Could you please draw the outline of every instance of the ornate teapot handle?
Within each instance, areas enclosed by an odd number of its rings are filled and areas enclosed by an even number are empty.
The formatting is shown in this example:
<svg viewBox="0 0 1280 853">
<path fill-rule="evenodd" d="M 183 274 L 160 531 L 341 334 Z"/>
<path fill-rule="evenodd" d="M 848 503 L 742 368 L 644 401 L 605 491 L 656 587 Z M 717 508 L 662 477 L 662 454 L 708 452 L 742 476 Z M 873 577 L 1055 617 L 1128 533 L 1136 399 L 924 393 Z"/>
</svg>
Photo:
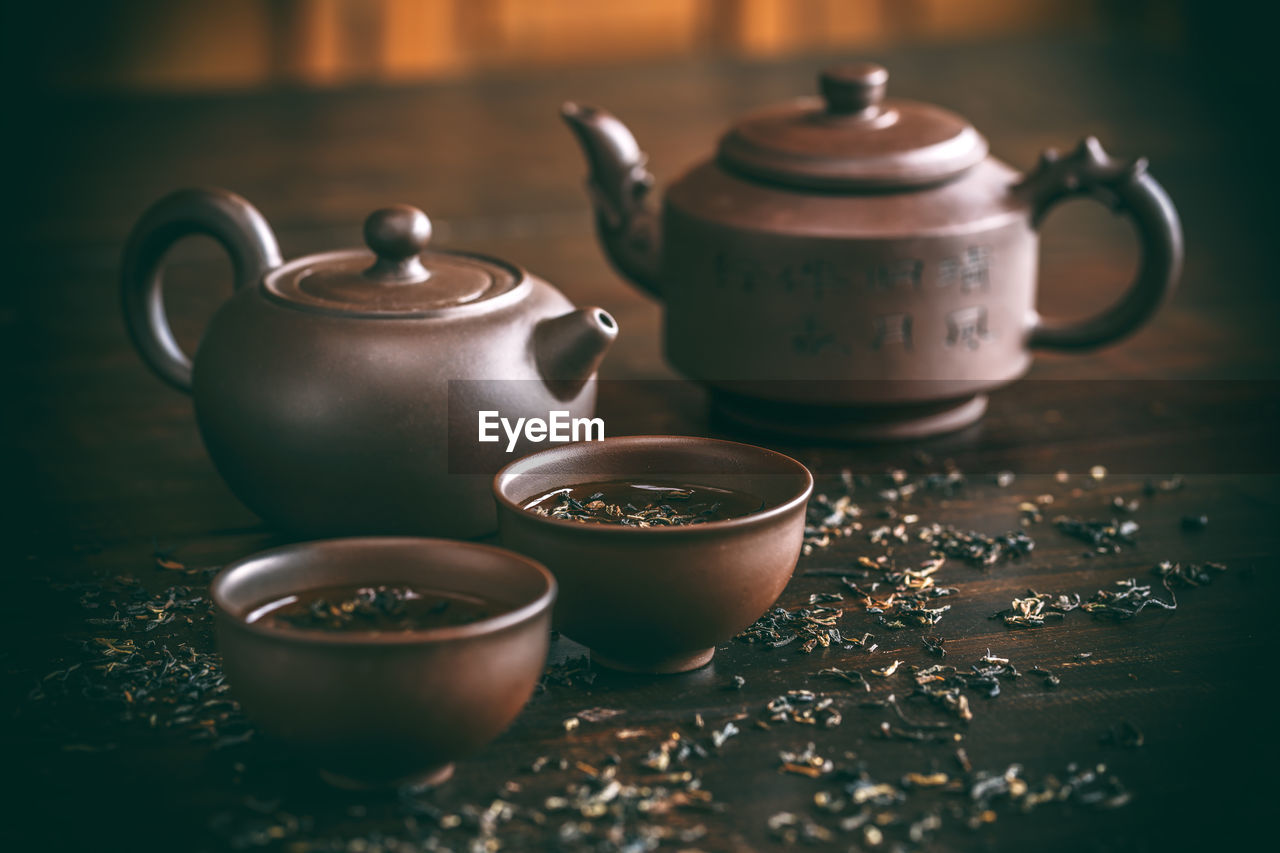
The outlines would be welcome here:
<svg viewBox="0 0 1280 853">
<path fill-rule="evenodd" d="M 147 210 L 131 232 L 124 253 L 122 280 L 122 300 L 125 322 L 132 341 L 147 364 L 162 379 L 180 390 L 191 391 L 192 362 L 174 339 L 164 307 L 162 291 L 164 256 L 181 238 L 202 233 L 217 240 L 231 257 L 235 278 L 236 290 L 256 282 L 270 269 L 282 263 L 274 233 L 261 213 L 242 197 L 220 189 L 185 189 L 166 195 Z"/>
<path fill-rule="evenodd" d="M 1124 165 L 1111 159 L 1096 139 L 1088 136 L 1072 153 L 1064 157 L 1051 150 L 1044 152 L 1036 169 L 1027 175 L 1014 189 L 1030 197 L 1032 224 L 1038 227 L 1046 214 L 1056 203 L 1081 194 L 1099 201 L 1133 220 L 1141 245 L 1140 266 L 1135 280 L 1118 302 L 1097 315 L 1073 323 L 1038 322 L 1030 334 L 1029 344 L 1033 347 L 1071 350 L 1098 347 L 1128 334 L 1147 321 L 1173 289 L 1179 277 L 1183 258 L 1183 238 L 1179 217 L 1164 189 L 1146 172 L 1147 160 L 1140 158 Z"/>
</svg>

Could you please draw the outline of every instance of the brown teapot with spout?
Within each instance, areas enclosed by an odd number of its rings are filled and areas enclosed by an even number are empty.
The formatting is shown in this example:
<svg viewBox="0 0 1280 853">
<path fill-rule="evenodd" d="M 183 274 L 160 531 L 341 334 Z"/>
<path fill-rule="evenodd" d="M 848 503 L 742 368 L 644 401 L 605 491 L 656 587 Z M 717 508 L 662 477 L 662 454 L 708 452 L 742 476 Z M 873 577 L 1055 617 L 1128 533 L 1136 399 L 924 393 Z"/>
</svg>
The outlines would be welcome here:
<svg viewBox="0 0 1280 853">
<path fill-rule="evenodd" d="M 122 289 L 124 316 L 133 341 L 147 364 L 166 382 L 193 395 L 197 423 L 211 458 L 233 492 L 263 519 L 288 531 L 312 534 L 389 533 L 478 536 L 497 527 L 489 482 L 494 471 L 514 457 L 508 441 L 479 442 L 478 413 L 489 410 L 507 418 L 590 418 L 595 407 L 597 367 L 618 332 L 612 317 L 600 308 L 576 308 L 553 286 L 510 263 L 474 254 L 428 248 L 432 226 L 422 211 L 403 205 L 375 211 L 364 224 L 368 248 L 331 251 L 282 262 L 273 232 L 261 214 L 243 198 L 221 190 L 182 190 L 155 203 L 135 226 L 125 250 Z M 169 328 L 161 292 L 164 253 L 177 241 L 190 234 L 207 234 L 222 244 L 234 262 L 236 293 L 213 315 L 192 361 L 180 350 Z"/>
<path fill-rule="evenodd" d="M 988 392 L 1024 374 L 1035 349 L 1081 350 L 1115 341 L 1147 321 L 1176 283 L 1182 262 L 1182 235 L 1176 211 L 1141 159 L 1117 163 L 1090 137 L 1067 156 L 1048 150 L 1032 172 L 1024 175 L 988 154 L 987 141 L 966 120 L 937 106 L 885 98 L 888 73 L 880 65 L 857 63 L 825 71 L 820 78 L 821 95 L 746 115 L 721 138 L 715 157 L 694 167 L 666 191 L 660 215 L 645 204 L 652 182 L 644 154 L 627 128 L 608 112 L 567 103 L 562 112 L 586 153 L 599 236 L 618 271 L 664 302 L 666 356 L 677 369 L 708 386 L 718 411 L 739 424 L 781 432 L 850 439 L 912 438 L 960 428 L 982 417 Z M 1039 222 L 1056 203 L 1077 195 L 1097 199 L 1132 220 L 1143 250 L 1136 280 L 1111 308 L 1081 322 L 1061 323 L 1040 318 L 1035 309 Z"/>
</svg>

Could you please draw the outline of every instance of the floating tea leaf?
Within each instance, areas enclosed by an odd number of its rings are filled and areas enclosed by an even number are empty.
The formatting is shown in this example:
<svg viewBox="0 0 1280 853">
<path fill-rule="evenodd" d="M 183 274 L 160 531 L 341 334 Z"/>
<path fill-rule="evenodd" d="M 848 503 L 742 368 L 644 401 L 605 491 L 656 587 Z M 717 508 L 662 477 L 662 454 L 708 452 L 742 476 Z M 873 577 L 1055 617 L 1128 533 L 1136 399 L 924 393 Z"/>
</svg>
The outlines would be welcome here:
<svg viewBox="0 0 1280 853">
<path fill-rule="evenodd" d="M 523 508 L 536 514 L 567 521 L 644 528 L 694 525 L 740 517 L 759 511 L 765 503 L 758 497 L 747 493 L 700 485 L 647 483 L 619 480 L 586 483 L 557 489 L 527 501 Z"/>
<path fill-rule="evenodd" d="M 253 608 L 246 620 L 276 627 L 333 632 L 401 632 L 470 624 L 507 609 L 497 603 L 458 593 L 424 589 L 406 586 L 378 585 L 372 586 L 342 585 L 321 587 L 274 599 Z"/>
</svg>

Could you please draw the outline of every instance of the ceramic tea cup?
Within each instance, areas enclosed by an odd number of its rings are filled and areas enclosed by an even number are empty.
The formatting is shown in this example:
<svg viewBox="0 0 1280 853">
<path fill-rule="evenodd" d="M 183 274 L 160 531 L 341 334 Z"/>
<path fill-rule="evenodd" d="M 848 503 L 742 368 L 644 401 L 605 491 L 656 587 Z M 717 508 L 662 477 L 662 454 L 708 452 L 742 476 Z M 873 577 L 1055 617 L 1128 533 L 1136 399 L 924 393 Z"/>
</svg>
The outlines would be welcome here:
<svg viewBox="0 0 1280 853">
<path fill-rule="evenodd" d="M 443 782 L 453 773 L 453 762 L 489 742 L 512 722 L 532 693 L 544 669 L 556 583 L 547 570 L 533 560 L 496 547 L 438 539 L 406 538 L 351 538 L 295 544 L 256 554 L 229 565 L 212 582 L 218 643 L 231 691 L 260 729 L 291 745 L 335 784 L 351 787 Z M 389 632 L 310 630 L 255 617 L 267 603 L 325 587 L 397 584 L 483 600 L 492 614 L 467 624 Z"/>
<path fill-rule="evenodd" d="M 502 545 L 541 561 L 554 573 L 561 588 L 553 623 L 565 635 L 589 647 L 594 660 L 607 667 L 633 672 L 672 673 L 694 669 L 711 661 L 716 644 L 728 640 L 767 610 L 782 592 L 796 564 L 802 545 L 806 503 L 814 484 L 804 465 L 782 454 L 759 447 L 713 439 L 677 436 L 633 436 L 557 446 L 505 465 L 493 479 Z M 575 522 L 539 515 L 525 508 L 532 499 L 560 488 L 609 480 L 685 483 L 759 496 L 763 508 L 743 516 L 686 526 L 640 527 Z"/>
</svg>

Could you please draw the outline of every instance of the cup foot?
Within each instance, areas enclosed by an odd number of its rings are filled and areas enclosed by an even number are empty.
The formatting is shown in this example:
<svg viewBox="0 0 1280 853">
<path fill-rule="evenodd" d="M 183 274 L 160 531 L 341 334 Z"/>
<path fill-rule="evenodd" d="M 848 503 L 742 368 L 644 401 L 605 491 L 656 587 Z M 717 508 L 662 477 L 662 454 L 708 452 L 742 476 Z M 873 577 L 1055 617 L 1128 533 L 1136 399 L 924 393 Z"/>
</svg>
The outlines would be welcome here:
<svg viewBox="0 0 1280 853">
<path fill-rule="evenodd" d="M 603 667 L 623 672 L 641 674 L 672 674 L 690 671 L 706 665 L 712 660 L 715 651 L 713 647 L 687 654 L 640 662 L 622 661 L 591 651 L 592 661 Z"/>
<path fill-rule="evenodd" d="M 765 433 L 842 441 L 867 442 L 912 440 L 960 430 L 979 420 L 987 409 L 988 399 L 985 394 L 940 403 L 869 407 L 821 407 L 769 403 L 712 391 L 714 412 L 729 424 Z"/>
<path fill-rule="evenodd" d="M 327 783 L 343 790 L 360 791 L 395 788 L 408 785 L 418 788 L 429 788 L 438 786 L 448 781 L 455 771 L 455 765 L 451 763 L 432 769 L 420 774 L 393 779 L 369 779 L 355 778 L 321 768 L 319 774 Z"/>
</svg>

